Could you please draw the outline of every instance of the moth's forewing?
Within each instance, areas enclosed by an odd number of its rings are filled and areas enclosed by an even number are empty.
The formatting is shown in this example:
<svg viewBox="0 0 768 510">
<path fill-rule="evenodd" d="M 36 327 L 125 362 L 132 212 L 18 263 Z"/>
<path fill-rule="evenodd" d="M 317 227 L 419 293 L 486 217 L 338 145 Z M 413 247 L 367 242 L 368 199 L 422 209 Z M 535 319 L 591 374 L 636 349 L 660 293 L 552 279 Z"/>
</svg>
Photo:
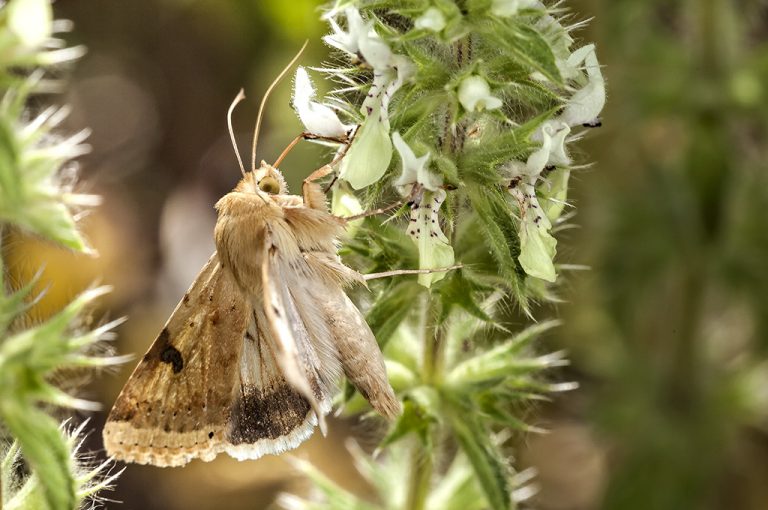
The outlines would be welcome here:
<svg viewBox="0 0 768 510">
<path fill-rule="evenodd" d="M 223 270 L 214 254 L 178 305 L 160 334 L 134 371 L 115 403 L 104 429 L 105 448 L 110 455 L 120 460 L 164 466 L 183 465 L 196 456 L 210 461 L 222 448 L 227 439 L 229 421 L 239 375 L 238 367 L 250 312 L 246 301 L 229 274 Z"/>
</svg>

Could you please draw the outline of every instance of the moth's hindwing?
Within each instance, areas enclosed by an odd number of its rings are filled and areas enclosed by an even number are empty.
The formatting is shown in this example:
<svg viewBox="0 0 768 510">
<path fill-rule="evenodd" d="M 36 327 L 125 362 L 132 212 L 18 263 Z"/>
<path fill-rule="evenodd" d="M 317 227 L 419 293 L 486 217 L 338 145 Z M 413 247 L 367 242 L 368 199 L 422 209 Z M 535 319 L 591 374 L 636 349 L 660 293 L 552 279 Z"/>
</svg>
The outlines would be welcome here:
<svg viewBox="0 0 768 510">
<path fill-rule="evenodd" d="M 318 301 L 317 306 L 325 314 L 327 322 L 335 340 L 343 370 L 349 380 L 369 402 L 374 409 L 388 419 L 394 419 L 400 414 L 400 404 L 388 379 L 383 356 L 373 333 L 361 313 L 341 288 L 329 289 L 329 291 L 323 299 Z"/>
</svg>

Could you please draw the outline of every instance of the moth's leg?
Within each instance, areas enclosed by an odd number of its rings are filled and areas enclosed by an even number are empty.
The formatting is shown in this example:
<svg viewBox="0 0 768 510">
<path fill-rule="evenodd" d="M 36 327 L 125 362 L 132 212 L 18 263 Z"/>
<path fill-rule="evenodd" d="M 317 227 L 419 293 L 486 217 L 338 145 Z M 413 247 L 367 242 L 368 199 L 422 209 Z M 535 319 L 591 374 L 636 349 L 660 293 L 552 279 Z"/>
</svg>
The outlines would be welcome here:
<svg viewBox="0 0 768 510">
<path fill-rule="evenodd" d="M 336 143 L 348 146 L 351 142 L 351 139 L 345 136 L 340 138 L 319 136 L 308 132 L 303 132 L 293 139 L 286 147 L 272 166 L 277 167 L 292 149 L 302 140 L 319 140 Z"/>
<path fill-rule="evenodd" d="M 411 270 L 407 269 L 402 269 L 362 275 L 365 281 L 389 277 L 393 276 L 408 275 L 427 274 L 441 272 L 445 272 L 465 267 L 461 264 L 441 268 L 427 269 L 415 269 Z"/>
<path fill-rule="evenodd" d="M 403 205 L 406 202 L 402 199 L 398 201 L 385 207 L 367 211 L 356 215 L 346 217 L 342 218 L 347 221 L 353 221 L 355 220 L 386 213 Z"/>
<path fill-rule="evenodd" d="M 408 203 L 413 208 L 418 206 L 418 202 L 421 195 L 419 194 L 422 190 L 421 185 L 414 185 L 408 195 L 393 203 L 382 208 L 366 211 L 356 215 L 346 217 L 342 218 L 347 221 L 352 221 L 368 217 L 386 213 L 394 209 L 401 207 L 403 204 Z"/>
<path fill-rule="evenodd" d="M 316 170 L 303 181 L 302 188 L 303 199 L 305 206 L 313 209 L 317 209 L 327 211 L 326 197 L 325 192 L 318 182 L 316 181 L 328 175 L 334 171 L 330 163 Z"/>
</svg>

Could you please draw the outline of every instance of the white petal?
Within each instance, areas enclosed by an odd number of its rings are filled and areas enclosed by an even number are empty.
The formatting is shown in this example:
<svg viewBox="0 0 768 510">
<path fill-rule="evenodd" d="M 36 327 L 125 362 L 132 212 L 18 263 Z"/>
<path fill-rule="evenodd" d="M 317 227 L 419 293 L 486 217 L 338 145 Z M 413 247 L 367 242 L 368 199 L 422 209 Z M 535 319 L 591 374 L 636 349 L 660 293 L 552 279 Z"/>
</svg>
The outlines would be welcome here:
<svg viewBox="0 0 768 510">
<path fill-rule="evenodd" d="M 458 98 L 463 107 L 468 111 L 488 109 L 489 110 L 498 108 L 502 106 L 502 101 L 491 94 L 490 87 L 485 79 L 481 76 L 473 75 L 463 79 L 458 90 Z"/>
<path fill-rule="evenodd" d="M 409 194 L 413 184 L 418 183 L 428 190 L 435 191 L 443 184 L 443 180 L 440 175 L 429 171 L 427 163 L 430 157 L 430 152 L 420 157 L 416 157 L 413 151 L 402 138 L 398 132 L 392 135 L 393 144 L 399 155 L 402 162 L 402 174 L 394 183 L 402 195 Z"/>
<path fill-rule="evenodd" d="M 595 52 L 594 45 L 589 45 L 587 50 L 581 49 L 573 54 L 579 53 L 579 58 L 583 55 L 588 81 L 586 85 L 575 93 L 570 99 L 560 118 L 570 126 L 574 126 L 592 123 L 597 119 L 605 104 L 606 97 L 605 90 L 605 84 Z"/>
<path fill-rule="evenodd" d="M 497 16 L 506 17 L 516 15 L 519 9 L 530 8 L 536 6 L 541 3 L 537 0 L 493 0 L 491 8 L 491 13 Z"/>
<path fill-rule="evenodd" d="M 526 173 L 531 182 L 535 182 L 536 179 L 546 167 L 549 160 L 552 146 L 552 128 L 546 124 L 542 129 L 542 144 L 541 148 L 531 154 L 527 160 L 526 165 Z"/>
<path fill-rule="evenodd" d="M 25 46 L 29 48 L 38 47 L 51 37 L 53 26 L 53 15 L 50 0 L 17 0 L 6 3 L 8 28 L 19 40 Z"/>
<path fill-rule="evenodd" d="M 293 103 L 295 107 L 298 104 L 305 104 L 315 97 L 315 91 L 312 83 L 306 70 L 303 66 L 298 66 L 296 72 L 294 86 Z"/>
<path fill-rule="evenodd" d="M 385 69 L 391 65 L 392 53 L 389 47 L 378 35 L 372 27 L 373 23 L 369 22 L 370 29 L 368 33 L 358 39 L 358 43 L 361 54 L 365 60 L 375 71 Z"/>
<path fill-rule="evenodd" d="M 333 33 L 323 37 L 324 43 L 353 55 L 357 54 L 359 50 L 357 43 L 357 35 L 348 32 L 344 32 L 333 18 L 329 18 L 328 21 L 332 28 Z"/>
<path fill-rule="evenodd" d="M 311 81 L 304 67 L 297 67 L 294 89 L 293 104 L 301 121 L 304 125 L 307 132 L 320 136 L 332 138 L 337 138 L 345 136 L 351 128 L 341 122 L 334 110 L 325 105 L 312 101 L 315 96 L 315 91 Z"/>
<path fill-rule="evenodd" d="M 550 153 L 547 165 L 564 166 L 568 166 L 571 164 L 571 160 L 567 152 L 565 145 L 567 136 L 571 130 L 569 126 L 564 123 L 560 123 L 560 129 L 556 131 L 552 137 Z"/>
<path fill-rule="evenodd" d="M 423 29 L 435 32 L 439 32 L 443 30 L 447 23 L 444 14 L 440 10 L 435 7 L 431 7 L 414 21 L 414 25 L 416 29 Z"/>
<path fill-rule="evenodd" d="M 518 202 L 521 215 L 521 222 L 519 234 L 520 244 L 520 254 L 518 259 L 525 272 L 531 276 L 552 282 L 556 280 L 556 273 L 553 261 L 556 251 L 556 239 L 550 235 L 551 224 L 545 212 L 540 206 L 533 183 L 522 182 L 516 187 L 509 190 L 512 195 Z"/>
</svg>

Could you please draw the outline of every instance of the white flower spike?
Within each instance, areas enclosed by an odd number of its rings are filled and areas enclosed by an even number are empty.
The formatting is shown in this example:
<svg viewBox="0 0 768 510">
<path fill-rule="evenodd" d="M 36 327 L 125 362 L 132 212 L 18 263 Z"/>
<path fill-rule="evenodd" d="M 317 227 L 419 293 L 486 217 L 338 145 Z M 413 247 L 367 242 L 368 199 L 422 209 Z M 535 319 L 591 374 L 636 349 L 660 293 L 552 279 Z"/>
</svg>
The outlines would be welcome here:
<svg viewBox="0 0 768 510">
<path fill-rule="evenodd" d="M 483 77 L 476 75 L 472 75 L 463 79 L 458 88 L 458 99 L 466 111 L 473 111 L 490 110 L 500 108 L 503 104 L 501 99 L 492 95 L 489 84 Z"/>
<path fill-rule="evenodd" d="M 422 15 L 415 19 L 414 26 L 417 29 L 422 29 L 434 32 L 440 32 L 446 27 L 447 22 L 443 13 L 435 7 L 429 7 Z"/>
<path fill-rule="evenodd" d="M 342 123 L 334 110 L 327 106 L 314 101 L 315 91 L 307 71 L 299 65 L 296 72 L 293 100 L 293 105 L 307 132 L 323 137 L 332 138 L 342 138 L 346 136 L 352 127 Z"/>
</svg>

